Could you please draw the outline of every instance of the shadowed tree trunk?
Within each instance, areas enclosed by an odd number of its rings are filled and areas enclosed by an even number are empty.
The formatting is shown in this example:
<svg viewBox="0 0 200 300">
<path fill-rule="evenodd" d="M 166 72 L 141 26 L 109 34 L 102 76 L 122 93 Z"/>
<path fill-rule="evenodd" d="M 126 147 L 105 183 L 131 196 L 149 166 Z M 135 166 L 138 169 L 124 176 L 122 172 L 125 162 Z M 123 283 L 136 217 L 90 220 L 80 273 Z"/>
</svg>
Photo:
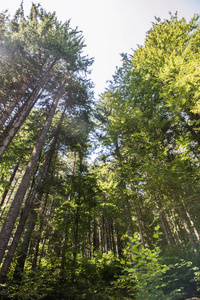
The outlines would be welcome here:
<svg viewBox="0 0 200 300">
<path fill-rule="evenodd" d="M 65 82 L 66 84 L 66 79 L 65 79 L 58 90 L 57 94 L 53 102 L 51 109 L 43 126 L 36 144 L 33 149 L 30 159 L 23 177 L 10 208 L 2 228 L 0 235 L 1 244 L 0 245 L 0 262 L 2 262 L 3 257 L 6 250 L 9 239 L 13 229 L 14 225 L 19 213 L 21 205 L 23 201 L 25 195 L 38 160 L 41 153 L 42 149 L 45 139 L 50 127 L 59 101 L 63 93 Z"/>
<path fill-rule="evenodd" d="M 17 277 L 15 278 L 19 280 L 20 274 L 22 274 L 26 258 L 30 241 L 31 235 L 35 227 L 35 226 L 37 219 L 37 212 L 36 212 L 40 206 L 43 193 L 38 193 L 37 197 L 35 200 L 32 214 L 28 223 L 27 229 L 21 249 L 20 253 L 18 255 L 19 259 L 18 257 L 17 265 L 15 270 L 14 277 Z M 30 195 L 29 204 L 29 208 L 32 203 L 35 197 L 38 187 L 39 186 L 41 186 L 50 166 L 57 142 L 62 122 L 65 115 L 66 107 L 63 112 L 57 128 L 53 138 L 52 139 L 45 161 L 42 166 L 38 176 L 37 179 L 34 189 L 31 196 Z M 24 223 L 17 227 L 23 228 L 24 227 Z M 2 273 L 5 274 L 5 269 L 4 271 L 2 267 Z M 21 228 L 21 232 L 22 234 L 22 230 Z M 7 269 L 6 272 L 8 271 Z"/>
<path fill-rule="evenodd" d="M 1 271 L 2 278 L 5 278 L 7 274 L 9 268 L 13 257 L 17 246 L 25 225 L 31 206 L 34 200 L 34 202 L 33 211 L 31 216 L 31 220 L 29 222 L 29 231 L 28 229 L 29 235 L 29 240 L 34 229 L 36 221 L 37 221 L 37 213 L 36 211 L 40 206 L 42 195 L 42 193 L 38 193 L 38 194 L 35 200 L 35 198 L 38 188 L 41 184 L 45 177 L 50 165 L 56 145 L 60 126 L 58 126 L 58 128 L 51 142 L 51 144 L 45 160 L 38 175 L 35 185 L 27 202 L 24 209 L 21 217 L 19 221 L 19 224 L 12 243 L 10 247 L 9 248 L 8 252 L 3 264 Z M 26 242 L 27 246 L 26 252 L 25 250 L 23 250 L 23 254 L 19 255 L 19 257 L 24 257 L 24 253 L 27 253 L 28 249 L 29 241 L 27 243 Z M 28 241 L 28 238 L 24 239 Z M 61 120 L 64 117 L 62 116 Z M 26 259 L 26 254 L 25 257 Z M 25 263 L 25 258 L 24 261 Z"/>
<path fill-rule="evenodd" d="M 42 90 L 49 79 L 52 70 L 56 62 L 56 60 L 54 60 L 54 61 L 46 72 L 42 79 L 40 79 L 38 84 L 35 88 L 30 96 L 27 100 L 18 111 L 18 114 L 16 114 L 12 121 L 3 132 L 0 136 L 0 158 L 2 157 L 9 145 L 24 122 L 28 116 L 33 107 L 37 101 L 38 100 L 38 96 L 41 91 Z M 15 121 L 16 117 L 18 119 Z"/>
<path fill-rule="evenodd" d="M 184 227 L 188 236 L 188 238 L 192 246 L 195 253 L 198 254 L 199 254 L 198 248 L 195 240 L 189 226 L 188 225 L 186 219 L 182 210 L 180 207 L 177 207 L 178 211 L 182 221 Z"/>
<path fill-rule="evenodd" d="M 12 183 L 17 171 L 19 167 L 19 161 L 15 166 L 15 167 L 9 180 L 9 185 L 11 186 Z M 5 190 L 0 200 L 0 205 L 1 207 L 4 203 L 4 202 L 9 190 L 9 188 L 5 189 Z"/>
</svg>

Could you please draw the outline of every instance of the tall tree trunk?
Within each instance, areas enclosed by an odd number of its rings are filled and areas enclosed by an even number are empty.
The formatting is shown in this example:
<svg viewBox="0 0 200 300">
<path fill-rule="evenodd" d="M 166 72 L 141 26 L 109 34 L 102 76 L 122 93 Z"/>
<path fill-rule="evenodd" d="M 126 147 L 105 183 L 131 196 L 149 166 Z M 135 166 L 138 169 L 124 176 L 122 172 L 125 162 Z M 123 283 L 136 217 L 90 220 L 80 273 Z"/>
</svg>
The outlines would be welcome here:
<svg viewBox="0 0 200 300">
<path fill-rule="evenodd" d="M 143 248 L 145 248 L 144 236 L 143 235 L 141 224 L 138 211 L 136 209 L 135 213 L 136 211 L 136 215 L 139 231 L 141 240 Z"/>
<path fill-rule="evenodd" d="M 115 257 L 116 255 L 116 247 L 114 234 L 114 230 L 113 219 L 111 221 L 111 234 L 112 244 L 112 248 L 114 255 Z"/>
<path fill-rule="evenodd" d="M 167 219 L 165 213 L 162 208 L 160 204 L 155 200 L 155 203 L 158 210 L 159 216 L 163 230 L 165 235 L 166 240 L 169 246 L 170 245 L 171 245 L 175 243 L 175 241 L 171 230 Z"/>
<path fill-rule="evenodd" d="M 52 210 L 54 202 L 54 195 L 51 200 L 51 202 L 49 214 L 47 223 L 46 227 L 44 231 L 45 231 L 45 236 L 42 241 L 42 247 L 40 253 L 38 265 L 38 268 L 40 268 L 41 261 L 43 256 L 45 243 L 48 236 L 50 235 L 49 231 L 50 227 L 49 225 L 49 221 L 51 217 Z"/>
<path fill-rule="evenodd" d="M 1 240 L 0 249 L 0 262 L 1 264 L 11 234 L 20 209 L 22 203 L 28 187 L 39 157 L 40 156 L 45 139 L 50 127 L 60 98 L 61 98 L 66 80 L 66 78 L 61 85 L 54 100 L 50 111 L 48 115 L 44 125 L 42 129 L 37 142 L 33 149 L 30 159 L 23 177 L 10 208 L 10 209 L 6 218 L 4 224 L 0 233 L 0 242 Z"/>
<path fill-rule="evenodd" d="M 119 241 L 118 236 L 118 232 L 116 224 L 114 222 L 113 226 L 114 224 L 114 234 L 116 249 L 116 254 L 117 258 L 119 258 L 120 252 Z"/>
<path fill-rule="evenodd" d="M 27 100 L 24 96 L 27 91 L 32 88 L 33 90 L 31 94 L 32 94 L 35 89 L 34 86 L 37 82 L 42 83 L 38 85 L 36 87 L 42 84 L 45 84 L 44 78 L 48 76 L 50 70 L 51 72 L 53 68 L 58 60 L 57 58 L 52 59 L 52 58 L 44 64 L 41 67 L 42 72 L 40 72 L 40 79 L 39 79 L 35 77 L 33 79 L 33 75 L 30 76 L 28 81 L 27 81 L 21 86 L 21 90 L 18 90 L 18 92 L 16 96 L 7 104 L 5 108 L 2 112 L 0 116 L 0 130 L 9 125 L 14 123 L 14 122 L 21 112 L 21 108 L 30 97 L 32 95 L 30 95 Z M 6 122 L 7 124 L 8 125 L 4 126 Z M 11 114 L 13 116 L 10 118 Z"/>
<path fill-rule="evenodd" d="M 67 244 L 67 240 L 68 236 L 67 227 L 63 237 L 63 241 L 61 251 L 61 256 L 60 271 L 60 278 L 61 282 L 64 277 L 64 273 L 66 262 L 66 256 Z"/>
<path fill-rule="evenodd" d="M 36 211 L 40 206 L 43 193 L 38 193 L 36 200 L 35 197 L 39 186 L 42 186 L 42 183 L 47 173 L 50 166 L 57 142 L 61 125 L 65 114 L 66 108 L 63 112 L 56 131 L 53 137 L 43 165 L 40 170 L 35 185 L 27 202 L 25 208 L 21 217 L 19 221 L 19 224 L 12 243 L 9 249 L 3 265 L 1 271 L 3 277 L 5 278 L 7 274 L 9 268 L 17 246 L 25 225 L 28 214 L 34 200 L 34 205 L 32 214 L 29 223 L 28 228 L 25 239 L 24 237 L 25 242 L 22 246 L 23 251 L 19 256 L 20 263 L 21 268 L 20 272 L 22 273 L 26 257 L 26 254 L 28 250 L 29 241 L 37 220 L 37 213 Z"/>
<path fill-rule="evenodd" d="M 79 217 L 79 209 L 77 208 L 75 215 L 74 231 L 73 232 L 73 262 L 76 263 L 77 254 L 78 240 L 78 233 Z"/>
<path fill-rule="evenodd" d="M 99 241 L 97 227 L 96 215 L 94 211 L 93 222 L 93 252 L 98 250 L 99 248 Z"/>
<path fill-rule="evenodd" d="M 4 111 L 3 110 L 0 116 L 0 130 L 1 130 L 5 127 L 5 123 L 7 123 L 10 116 L 13 111 L 18 105 L 18 103 L 20 99 L 20 95 L 24 95 L 24 94 L 28 88 L 30 83 L 24 83 L 21 88 L 21 92 L 19 92 L 19 94 L 6 105 Z"/>
<path fill-rule="evenodd" d="M 9 145 L 24 122 L 38 99 L 38 96 L 41 90 L 41 88 L 42 90 L 49 79 L 51 72 L 52 69 L 56 62 L 55 60 L 50 67 L 46 72 L 44 76 L 39 82 L 37 86 L 33 91 L 29 98 L 19 110 L 19 114 L 17 120 L 14 124 L 9 124 L 8 126 L 3 132 L 0 136 L 0 158 L 2 157 Z M 15 116 L 14 120 L 17 117 Z"/>
<path fill-rule="evenodd" d="M 185 212 L 190 223 L 191 224 L 195 234 L 197 241 L 199 241 L 200 239 L 199 233 L 198 232 L 191 217 L 189 212 L 184 202 L 182 201 L 183 206 L 185 210 Z"/>
<path fill-rule="evenodd" d="M 184 227 L 188 236 L 188 238 L 192 246 L 195 253 L 198 254 L 199 254 L 198 248 L 196 242 L 190 229 L 187 223 L 186 219 L 182 210 L 180 207 L 177 207 L 178 211 L 182 221 Z"/>
<path fill-rule="evenodd" d="M 9 185 L 11 186 L 12 183 L 17 171 L 19 167 L 19 161 L 15 166 L 15 167 L 9 180 Z M 1 207 L 4 203 L 4 202 L 9 190 L 9 188 L 6 188 L 0 200 L 0 205 Z"/>
<path fill-rule="evenodd" d="M 39 250 L 39 246 L 41 238 L 41 236 L 43 228 L 43 224 L 46 207 L 47 205 L 48 195 L 47 193 L 46 197 L 42 212 L 42 218 L 39 225 L 37 237 L 35 245 L 34 253 L 32 263 L 32 270 L 35 270 L 37 266 L 37 261 Z M 28 227 L 29 235 L 28 233 L 29 240 L 30 242 L 30 239 L 31 235 L 34 230 L 36 223 L 37 219 L 37 215 L 36 210 L 35 210 L 33 215 L 31 217 L 29 226 L 31 227 L 29 229 Z M 24 260 L 23 264 L 23 268 L 24 268 L 25 260 Z M 43 196 L 42 195 L 42 194 L 40 194 L 40 198 Z M 40 199 L 40 203 L 41 203 L 41 199 Z M 26 254 L 28 250 L 29 249 L 27 249 Z M 23 272 L 23 269 L 22 270 Z"/>
<path fill-rule="evenodd" d="M 7 274 L 9 268 L 13 257 L 20 238 L 22 234 L 28 215 L 29 212 L 33 202 L 34 201 L 33 211 L 31 216 L 31 220 L 29 222 L 29 240 L 31 235 L 31 234 L 34 229 L 37 218 L 37 214 L 36 210 L 39 209 L 41 203 L 42 193 L 38 193 L 38 194 L 35 200 L 35 198 L 36 192 L 37 194 L 38 187 L 42 185 L 42 181 L 43 181 L 49 168 L 51 161 L 55 148 L 57 140 L 57 137 L 54 136 L 51 142 L 51 144 L 42 167 L 38 175 L 36 182 L 32 191 L 28 199 L 22 214 L 20 218 L 18 227 L 11 245 L 9 248 L 8 252 L 3 264 L 1 271 L 2 277 L 5 278 Z M 24 255 L 28 250 L 28 246 L 29 242 L 30 241 L 26 242 L 27 247 L 26 252 L 23 248 L 23 254 L 19 255 L 19 256 L 24 258 L 25 261 Z M 28 239 L 26 236 L 25 240 L 27 241 Z"/>
<path fill-rule="evenodd" d="M 177 229 L 178 225 L 179 224 L 175 223 L 175 220 L 174 209 L 172 209 L 171 214 L 171 220 L 172 224 L 175 234 L 175 240 L 177 241 L 177 245 L 178 244 L 182 247 L 183 245 L 181 244 L 183 244 L 179 235 L 179 229 Z"/>
<path fill-rule="evenodd" d="M 115 152 L 119 162 L 119 166 L 121 170 L 121 175 L 120 173 L 121 179 L 121 184 L 120 182 L 122 194 L 124 195 L 125 209 L 126 220 L 127 224 L 127 228 L 129 236 L 133 237 L 134 231 L 134 225 L 132 220 L 131 207 L 130 203 L 129 198 L 126 192 L 126 185 L 124 180 L 123 171 L 123 158 L 120 152 L 120 148 L 119 147 L 117 139 L 115 142 Z"/>
<path fill-rule="evenodd" d="M 15 180 L 15 181 L 11 190 L 10 191 L 9 195 L 8 196 L 5 204 L 0 213 L 0 218 L 3 216 L 4 212 L 6 209 L 6 207 L 10 200 L 13 193 L 16 188 L 17 184 L 19 180 L 19 175 Z"/>
</svg>

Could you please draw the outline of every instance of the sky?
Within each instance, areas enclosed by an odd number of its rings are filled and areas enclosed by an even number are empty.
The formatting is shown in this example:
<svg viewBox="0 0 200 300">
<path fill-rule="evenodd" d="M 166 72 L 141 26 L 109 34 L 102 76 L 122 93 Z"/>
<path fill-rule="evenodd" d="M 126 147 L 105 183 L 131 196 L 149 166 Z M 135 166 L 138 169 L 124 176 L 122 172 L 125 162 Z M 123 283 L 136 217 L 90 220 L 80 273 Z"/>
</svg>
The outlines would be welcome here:
<svg viewBox="0 0 200 300">
<path fill-rule="evenodd" d="M 55 0 L 39 0 L 41 1 L 24 0 L 24 5 L 25 15 L 29 14 L 31 3 L 40 3 L 43 8 L 48 12 L 55 11 L 57 16 L 60 21 L 64 22 L 71 19 L 71 28 L 77 28 L 83 32 L 86 47 L 83 53 L 94 58 L 94 63 L 92 67 L 92 71 L 91 78 L 95 85 L 95 95 L 97 98 L 100 93 L 103 93 L 108 84 L 107 81 L 111 80 L 115 72 L 117 66 L 121 66 L 121 53 L 127 53 L 131 54 L 138 46 L 144 44 L 146 33 L 151 27 L 155 16 L 166 20 L 169 16 L 169 12 L 173 13 L 178 12 L 179 19 L 183 17 L 188 21 L 196 14 L 200 14 L 200 0 Z M 11 17 L 20 6 L 21 0 L 0 0 L 0 12 L 8 9 Z"/>
</svg>

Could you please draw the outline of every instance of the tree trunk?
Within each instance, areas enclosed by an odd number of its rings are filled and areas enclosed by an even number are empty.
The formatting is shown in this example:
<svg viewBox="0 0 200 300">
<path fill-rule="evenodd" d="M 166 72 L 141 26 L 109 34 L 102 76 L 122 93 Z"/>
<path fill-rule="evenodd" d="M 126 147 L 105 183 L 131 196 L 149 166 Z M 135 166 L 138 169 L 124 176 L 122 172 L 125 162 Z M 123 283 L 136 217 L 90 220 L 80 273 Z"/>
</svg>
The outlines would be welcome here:
<svg viewBox="0 0 200 300">
<path fill-rule="evenodd" d="M 29 228 L 28 233 L 29 231 L 29 240 L 31 235 L 31 234 L 34 229 L 36 221 L 37 221 L 37 213 L 36 211 L 40 206 L 42 195 L 42 193 L 38 193 L 38 196 L 34 199 L 36 194 L 39 186 L 41 186 L 41 183 L 44 179 L 49 168 L 52 158 L 56 145 L 57 141 L 58 129 L 57 131 L 57 135 L 53 137 L 49 150 L 47 154 L 44 162 L 38 175 L 35 185 L 27 202 L 23 211 L 21 218 L 20 218 L 18 227 L 11 245 L 9 248 L 8 252 L 3 265 L 1 271 L 2 276 L 5 278 L 7 274 L 9 268 L 13 257 L 17 246 L 25 225 L 28 215 L 29 212 L 33 202 L 35 200 L 31 218 L 29 222 L 30 223 L 28 227 Z M 27 247 L 25 251 L 23 248 L 23 252 L 20 256 L 24 258 L 24 262 L 25 262 L 24 253 L 27 253 L 28 249 L 29 241 L 27 236 L 25 239 L 27 241 L 26 244 Z"/>
<path fill-rule="evenodd" d="M 37 142 L 33 149 L 30 159 L 25 172 L 14 199 L 4 223 L 0 235 L 1 244 L 0 245 L 0 262 L 1 264 L 11 234 L 20 209 L 22 203 L 28 187 L 39 157 L 40 156 L 45 139 L 50 127 L 60 98 L 61 98 L 66 80 L 64 80 L 58 91 L 44 125 L 42 129 Z"/>
<path fill-rule="evenodd" d="M 59 60 L 56 58 L 52 59 L 54 60 L 50 59 L 46 64 L 46 69 L 44 64 L 41 68 L 41 71 L 42 69 L 44 74 L 39 74 L 42 76 L 39 80 L 35 77 L 34 79 L 33 76 L 29 76 L 29 80 L 21 86 L 21 90 L 18 90 L 18 93 L 16 97 L 12 97 L 15 98 L 7 104 L 5 108 L 0 117 L 0 130 L 3 129 L 3 125 L 7 122 L 7 126 L 14 123 L 14 122 L 21 112 L 21 108 L 29 98 L 27 100 L 24 96 L 25 92 L 29 89 L 32 88 L 37 81 L 44 84 L 44 77 L 47 77 L 49 73 L 55 65 L 55 63 Z M 19 102 L 23 103 L 20 108 Z M 15 111 L 13 114 L 14 108 L 17 112 Z M 12 115 L 12 118 L 9 117 Z"/>
<path fill-rule="evenodd" d="M 77 208 L 75 215 L 74 231 L 73 234 L 73 261 L 75 264 L 77 255 L 78 239 L 78 233 L 79 217 L 79 209 Z"/>
<path fill-rule="evenodd" d="M 12 183 L 17 171 L 19 167 L 19 161 L 15 166 L 15 167 L 11 176 L 9 180 L 9 185 L 11 186 Z M 4 202 L 9 190 L 9 188 L 6 188 L 0 200 L 0 205 L 1 207 L 4 203 Z"/>
<path fill-rule="evenodd" d="M 136 215 L 139 231 L 141 240 L 143 247 L 144 248 L 145 248 L 145 244 L 142 230 L 140 221 L 139 214 L 136 209 L 135 213 L 136 211 Z"/>
<path fill-rule="evenodd" d="M 24 104 L 19 111 L 19 115 L 17 121 L 13 124 L 9 124 L 8 126 L 3 132 L 0 137 L 0 158 L 2 157 L 9 145 L 24 122 L 28 116 L 33 107 L 37 101 L 38 100 L 38 96 L 41 90 L 44 86 L 48 80 L 51 73 L 51 71 L 56 62 L 57 61 L 54 61 L 44 76 L 39 82 L 37 86 L 32 93 L 29 98 Z"/>
<path fill-rule="evenodd" d="M 159 213 L 159 216 L 161 223 L 165 236 L 166 240 L 169 246 L 170 245 L 171 245 L 175 243 L 175 241 L 169 225 L 168 222 L 168 221 L 166 217 L 164 212 L 163 214 L 162 208 L 160 204 L 157 204 L 159 203 L 155 201 L 155 203 Z"/>
<path fill-rule="evenodd" d="M 66 256 L 67 244 L 67 240 L 68 236 L 67 227 L 63 237 L 63 241 L 61 251 L 61 257 L 60 272 L 60 280 L 62 280 L 64 276 L 64 272 L 66 263 Z"/>
<path fill-rule="evenodd" d="M 18 176 L 15 180 L 15 183 L 14 183 L 12 188 L 9 194 L 5 204 L 0 213 L 0 218 L 3 216 L 4 212 L 6 209 L 6 207 L 10 200 L 13 193 L 16 188 L 17 184 L 19 180 L 19 178 Z"/>
<path fill-rule="evenodd" d="M 40 253 L 38 265 L 38 268 L 40 268 L 41 261 L 43 256 L 45 243 L 47 238 L 49 234 L 49 226 L 50 228 L 49 224 L 48 224 L 51 217 L 52 210 L 54 202 L 54 197 L 53 195 L 51 202 L 49 214 L 48 219 L 47 225 L 44 231 L 45 231 L 45 236 L 42 241 L 42 247 Z"/>
<path fill-rule="evenodd" d="M 188 236 L 188 238 L 192 246 L 195 253 L 198 254 L 199 252 L 198 253 L 198 248 L 193 236 L 191 231 L 189 227 L 182 211 L 180 207 L 177 207 L 178 211 L 180 216 L 185 229 Z"/>
<path fill-rule="evenodd" d="M 191 224 L 195 234 L 197 241 L 199 241 L 200 239 L 199 233 L 198 232 L 194 224 L 193 220 L 192 220 L 189 212 L 184 202 L 182 201 L 183 206 L 185 210 L 185 212 L 190 223 Z"/>
<path fill-rule="evenodd" d="M 41 236 L 43 228 L 43 219 L 42 217 L 42 219 L 39 225 L 38 232 L 34 252 L 32 264 L 32 270 L 35 270 L 37 266 L 37 261 L 39 250 L 39 246 L 41 238 Z M 36 210 L 35 210 L 30 221 L 30 223 L 31 231 L 29 227 L 29 235 L 28 233 L 29 241 L 31 236 L 31 235 L 35 227 L 37 219 L 37 215 Z M 42 216 L 43 218 L 44 216 L 45 212 L 48 198 L 48 194 L 47 194 L 44 205 L 42 212 Z M 24 268 L 25 261 L 24 259 L 23 268 Z M 42 196 L 42 194 L 40 194 L 40 199 Z M 27 254 L 28 249 L 28 247 L 26 252 Z M 36 209 L 38 209 L 37 207 Z M 23 272 L 23 269 L 22 270 Z"/>
<path fill-rule="evenodd" d="M 10 116 L 13 111 L 17 106 L 20 99 L 20 95 L 24 94 L 28 88 L 30 83 L 25 83 L 27 84 L 22 85 L 21 90 L 16 98 L 9 102 L 5 107 L 4 112 L 3 110 L 0 116 L 0 130 L 2 130 L 5 124 L 6 123 L 7 123 Z"/>
<path fill-rule="evenodd" d="M 25 261 L 29 243 L 31 235 L 34 229 L 37 219 L 37 215 L 36 210 L 40 207 L 42 195 L 41 193 L 38 193 L 36 200 L 35 197 L 39 186 L 41 186 L 43 181 L 50 166 L 57 142 L 61 125 L 65 114 L 66 108 L 63 112 L 56 131 L 54 137 L 53 137 L 43 165 L 40 170 L 35 185 L 27 202 L 25 208 L 21 217 L 19 223 L 15 236 L 6 256 L 1 272 L 4 278 L 7 274 L 8 270 L 20 238 L 23 231 L 28 214 L 32 204 L 35 199 L 35 201 L 32 215 L 29 222 L 28 229 L 26 236 L 24 239 L 24 245 L 22 245 L 22 250 L 19 256 L 19 265 L 21 266 L 20 271 L 22 274 Z"/>
</svg>

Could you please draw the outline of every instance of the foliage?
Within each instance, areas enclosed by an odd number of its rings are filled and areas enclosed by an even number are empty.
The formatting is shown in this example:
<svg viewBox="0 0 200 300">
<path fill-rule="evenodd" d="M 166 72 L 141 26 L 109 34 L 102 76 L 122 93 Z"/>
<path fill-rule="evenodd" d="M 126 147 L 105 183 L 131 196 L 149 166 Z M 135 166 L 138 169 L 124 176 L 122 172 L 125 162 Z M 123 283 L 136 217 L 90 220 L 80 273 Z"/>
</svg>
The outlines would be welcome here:
<svg viewBox="0 0 200 300">
<path fill-rule="evenodd" d="M 127 291 L 128 295 L 133 296 L 139 299 L 164 299 L 163 287 L 165 287 L 165 283 L 163 281 L 163 276 L 170 268 L 170 266 L 164 265 L 160 262 L 160 256 L 159 258 L 160 251 L 159 247 L 155 245 L 153 249 L 146 248 L 142 248 L 141 245 L 140 238 L 138 234 L 134 234 L 134 237 L 129 237 L 129 241 L 128 244 L 129 248 L 126 253 L 127 259 L 121 259 L 120 262 L 123 266 L 123 275 L 114 284 L 119 287 Z M 158 232 L 159 228 L 157 226 L 154 236 L 157 240 L 160 233 Z"/>
<path fill-rule="evenodd" d="M 2 199 L 1 226 L 8 241 L 3 254 L 0 277 L 1 285 L 0 295 L 5 299 L 150 299 L 181 299 L 199 295 L 200 224 L 198 215 L 200 186 L 199 159 L 200 154 L 199 123 L 199 97 L 200 69 L 199 42 L 200 38 L 199 16 L 194 16 L 190 22 L 171 14 L 168 21 L 157 18 L 148 32 L 143 46 L 139 46 L 131 55 L 122 54 L 122 66 L 118 68 L 108 89 L 93 103 L 92 83 L 85 77 L 93 60 L 81 55 L 84 45 L 82 33 L 70 28 L 70 22 L 60 23 L 55 14 L 48 13 L 39 5 L 33 4 L 29 16 L 24 18 L 23 3 L 12 19 L 5 13 L 0 14 L 0 99 L 1 116 L 0 123 L 0 149 L 5 149 L 0 164 L 1 169 L 0 188 Z M 41 149 L 28 176 L 23 177 L 34 156 L 36 144 Z M 60 99 L 50 122 L 47 123 L 56 96 Z M 100 149 L 94 162 L 89 155 L 92 146 Z M 8 232 L 5 228 L 12 218 L 13 230 Z M 42 140 L 40 134 L 48 123 L 48 131 Z M 22 192 L 17 197 L 19 186 Z M 25 215 L 28 221 L 22 222 Z"/>
</svg>

